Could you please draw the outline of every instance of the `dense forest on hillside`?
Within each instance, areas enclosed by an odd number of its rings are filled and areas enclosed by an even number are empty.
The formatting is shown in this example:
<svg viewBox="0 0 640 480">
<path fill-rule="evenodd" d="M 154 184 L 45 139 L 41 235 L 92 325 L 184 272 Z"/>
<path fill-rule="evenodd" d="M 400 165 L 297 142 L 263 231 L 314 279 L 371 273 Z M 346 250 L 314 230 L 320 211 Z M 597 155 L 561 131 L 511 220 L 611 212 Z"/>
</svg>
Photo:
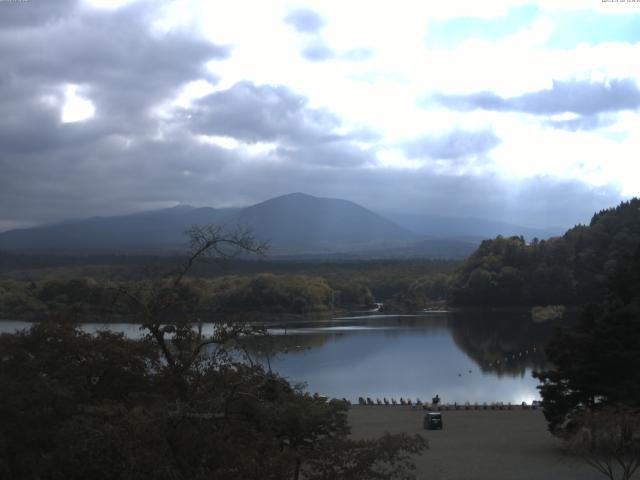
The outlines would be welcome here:
<svg viewBox="0 0 640 480">
<path fill-rule="evenodd" d="M 368 309 L 375 306 L 375 299 L 364 279 L 354 276 L 329 278 L 306 275 L 276 275 L 269 273 L 246 276 L 237 275 L 212 278 L 195 278 L 186 280 L 180 292 L 183 308 L 205 320 L 216 314 L 230 314 L 253 313 L 278 314 L 286 313 L 299 314 L 330 312 L 347 309 Z M 50 279 L 33 281 L 17 280 L 0 280 L 0 318 L 35 320 L 63 314 L 78 321 L 103 320 L 126 320 L 129 309 L 127 296 L 122 292 L 135 291 L 145 288 L 142 282 L 120 282 L 98 281 L 92 278 L 74 278 L 70 279 Z M 426 289 L 431 276 L 423 276 L 410 283 L 410 288 Z M 155 283 L 159 289 L 166 280 L 159 279 Z M 434 274 L 436 286 L 438 278 L 443 278 L 443 274 Z"/>
<path fill-rule="evenodd" d="M 277 260 L 266 257 L 257 260 L 231 259 L 224 262 L 204 262 L 193 269 L 193 278 L 185 284 L 185 293 L 200 314 L 219 312 L 311 313 L 350 308 L 370 308 L 376 300 L 385 302 L 388 311 L 409 311 L 429 307 L 446 301 L 449 305 L 470 306 L 577 305 L 604 298 L 608 278 L 625 255 L 631 255 L 640 243 L 640 199 L 633 199 L 614 208 L 595 213 L 589 225 L 577 225 L 560 237 L 526 242 L 523 237 L 499 237 L 486 241 L 464 262 L 420 259 L 372 260 Z M 134 286 L 143 279 L 154 278 L 159 282 L 182 257 L 124 256 L 97 256 L 81 257 L 16 255 L 0 252 L 0 317 L 5 318 L 38 318 L 62 310 L 74 312 L 75 318 L 115 315 L 124 310 L 112 297 L 113 290 L 124 286 Z"/>
<path fill-rule="evenodd" d="M 323 278 L 310 276 L 261 274 L 249 277 L 223 277 L 216 279 L 187 279 L 178 292 L 181 309 L 204 320 L 220 313 L 243 313 L 252 312 L 275 313 L 304 313 L 328 311 L 334 307 L 334 302 L 341 299 L 340 292 L 335 292 Z M 139 292 L 150 288 L 145 282 L 99 282 L 90 278 L 68 280 L 56 279 L 34 282 L 7 280 L 0 282 L 0 314 L 5 318 L 34 320 L 61 315 L 79 321 L 102 320 L 126 320 L 130 310 L 128 292 Z M 151 288 L 162 289 L 167 280 L 157 279 Z M 365 286 L 365 294 L 361 300 L 371 306 L 371 295 Z M 345 295 L 346 299 L 360 300 L 354 295 Z"/>
<path fill-rule="evenodd" d="M 640 199 L 635 198 L 612 209 L 604 210 L 594 215 L 589 225 L 579 225 L 567 231 L 563 236 L 526 243 L 522 237 L 500 237 L 482 242 L 478 250 L 465 261 L 453 281 L 449 295 L 451 302 L 458 305 L 524 305 L 547 304 L 580 304 L 604 298 L 608 278 L 625 256 L 632 254 L 640 243 Z"/>
<path fill-rule="evenodd" d="M 437 274 L 451 275 L 461 263 L 455 260 L 427 259 L 378 259 L 360 260 L 315 258 L 301 259 L 275 259 L 267 256 L 249 260 L 238 258 L 203 262 L 193 267 L 193 277 L 214 278 L 230 275 L 254 275 L 262 273 L 320 276 L 331 282 L 341 283 L 354 281 L 365 283 L 378 300 L 405 291 L 415 280 Z M 184 260 L 181 256 L 136 256 L 114 255 L 77 256 L 16 254 L 0 251 L 0 279 L 11 279 L 24 280 L 92 278 L 98 281 L 130 281 L 166 275 Z"/>
<path fill-rule="evenodd" d="M 459 263 L 439 260 L 395 260 L 328 262 L 274 261 L 265 259 L 257 261 L 235 260 L 223 263 L 204 263 L 194 267 L 194 277 L 185 282 L 184 296 L 192 303 L 192 310 L 203 317 L 215 313 L 263 312 L 268 313 L 303 313 L 326 312 L 338 309 L 371 308 L 375 302 L 414 291 L 416 298 L 427 298 L 432 294 L 442 299 L 446 294 L 446 283 Z M 36 319 L 63 312 L 78 320 L 122 317 L 127 311 L 122 296 L 118 297 L 117 290 L 121 288 L 135 289 L 151 275 L 158 283 L 178 259 L 150 257 L 119 258 L 99 257 L 87 259 L 96 263 L 84 265 L 76 257 L 40 258 L 25 257 L 23 262 L 14 259 L 3 272 L 4 279 L 0 280 L 0 318 L 23 319 Z"/>
</svg>

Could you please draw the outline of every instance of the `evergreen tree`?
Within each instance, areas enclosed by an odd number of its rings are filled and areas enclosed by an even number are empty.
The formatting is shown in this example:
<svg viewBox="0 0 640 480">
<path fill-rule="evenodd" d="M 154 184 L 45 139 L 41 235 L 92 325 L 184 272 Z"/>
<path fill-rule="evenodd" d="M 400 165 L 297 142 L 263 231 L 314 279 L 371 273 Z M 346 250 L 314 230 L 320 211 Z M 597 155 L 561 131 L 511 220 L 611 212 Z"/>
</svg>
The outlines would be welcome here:
<svg viewBox="0 0 640 480">
<path fill-rule="evenodd" d="M 608 298 L 602 304 L 585 307 L 577 326 L 560 329 L 547 347 L 547 356 L 556 368 L 551 370 L 534 374 L 542 383 L 540 387 L 544 410 L 551 432 L 559 434 L 574 432 L 579 426 L 580 413 L 589 410 L 596 410 L 609 405 L 625 405 L 631 407 L 640 407 L 640 247 L 634 256 L 625 260 L 611 277 Z"/>
</svg>

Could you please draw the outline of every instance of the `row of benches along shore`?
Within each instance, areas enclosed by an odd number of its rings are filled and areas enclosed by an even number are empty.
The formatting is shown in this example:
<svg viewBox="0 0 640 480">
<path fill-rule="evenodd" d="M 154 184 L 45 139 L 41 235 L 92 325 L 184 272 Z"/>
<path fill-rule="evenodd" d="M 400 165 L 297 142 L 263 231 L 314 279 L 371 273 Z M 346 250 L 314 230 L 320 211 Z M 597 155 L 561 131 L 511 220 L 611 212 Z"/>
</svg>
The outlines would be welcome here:
<svg viewBox="0 0 640 480">
<path fill-rule="evenodd" d="M 393 397 L 389 400 L 385 397 L 382 401 L 378 398 L 374 400 L 369 397 L 359 397 L 358 405 L 363 406 L 410 406 L 414 408 L 421 408 L 427 411 L 467 410 L 508 410 L 521 409 L 526 410 L 530 409 L 535 410 L 541 406 L 539 401 L 534 401 L 529 404 L 525 402 L 518 404 L 499 402 L 484 403 L 473 402 L 458 403 L 422 402 L 419 398 L 413 401 L 409 398 L 405 399 L 401 397 L 397 402 Z"/>
</svg>

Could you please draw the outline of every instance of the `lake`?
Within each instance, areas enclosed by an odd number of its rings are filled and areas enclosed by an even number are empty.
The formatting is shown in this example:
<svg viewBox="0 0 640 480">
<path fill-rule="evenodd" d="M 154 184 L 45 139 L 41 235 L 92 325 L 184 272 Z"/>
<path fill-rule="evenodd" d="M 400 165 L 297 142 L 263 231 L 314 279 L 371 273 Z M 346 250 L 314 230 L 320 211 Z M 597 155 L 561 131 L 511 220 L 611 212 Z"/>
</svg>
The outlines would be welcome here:
<svg viewBox="0 0 640 480">
<path fill-rule="evenodd" d="M 250 352 L 255 359 L 294 382 L 305 382 L 309 391 L 354 401 L 359 397 L 384 398 L 420 398 L 424 401 L 438 394 L 443 402 L 505 402 L 517 403 L 539 399 L 536 380 L 531 375 L 531 371 L 547 367 L 542 348 L 553 325 L 535 323 L 530 320 L 528 312 L 468 312 L 429 312 L 417 315 L 386 315 L 359 313 L 323 320 L 268 324 L 273 337 L 251 345 Z M 83 324 L 83 329 L 92 332 L 106 328 L 123 332 L 131 338 L 140 337 L 140 330 L 135 324 Z M 29 327 L 27 322 L 1 321 L 0 333 Z"/>
</svg>

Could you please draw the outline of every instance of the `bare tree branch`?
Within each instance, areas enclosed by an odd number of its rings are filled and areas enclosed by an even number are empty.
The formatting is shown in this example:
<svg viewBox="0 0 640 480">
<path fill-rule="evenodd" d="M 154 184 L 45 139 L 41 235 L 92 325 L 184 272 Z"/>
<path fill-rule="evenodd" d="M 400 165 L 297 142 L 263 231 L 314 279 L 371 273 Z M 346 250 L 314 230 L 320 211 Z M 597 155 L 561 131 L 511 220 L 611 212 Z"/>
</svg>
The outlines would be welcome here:
<svg viewBox="0 0 640 480">
<path fill-rule="evenodd" d="M 252 335 L 258 332 L 256 328 L 248 324 L 220 322 L 209 339 L 202 334 L 202 323 L 199 318 L 193 322 L 186 318 L 178 318 L 173 325 L 162 325 L 164 315 L 171 309 L 180 305 L 182 292 L 181 288 L 185 278 L 192 270 L 197 262 L 206 257 L 228 259 L 240 253 L 264 255 L 268 247 L 268 243 L 258 242 L 248 229 L 238 228 L 235 232 L 229 233 L 220 226 L 213 225 L 203 226 L 195 225 L 186 232 L 190 239 L 190 249 L 185 261 L 179 268 L 163 278 L 155 285 L 147 284 L 148 290 L 134 293 L 122 285 L 117 289 L 118 293 L 125 296 L 133 305 L 141 319 L 141 328 L 147 331 L 149 336 L 158 346 L 168 366 L 185 371 L 198 361 L 203 351 L 208 345 L 215 344 L 220 347 L 245 335 Z M 168 341 L 167 334 L 173 335 L 173 342 Z M 197 333 L 193 332 L 194 325 L 198 326 Z M 176 315 L 185 315 L 182 311 Z"/>
<path fill-rule="evenodd" d="M 587 464 L 591 466 L 611 480 L 616 480 L 616 473 L 620 472 L 620 480 L 630 480 L 633 475 L 640 465 L 640 412 L 625 406 L 618 405 L 604 407 L 597 410 L 585 411 L 578 419 L 582 426 L 581 430 L 572 436 L 569 440 L 570 451 L 579 454 Z"/>
</svg>

